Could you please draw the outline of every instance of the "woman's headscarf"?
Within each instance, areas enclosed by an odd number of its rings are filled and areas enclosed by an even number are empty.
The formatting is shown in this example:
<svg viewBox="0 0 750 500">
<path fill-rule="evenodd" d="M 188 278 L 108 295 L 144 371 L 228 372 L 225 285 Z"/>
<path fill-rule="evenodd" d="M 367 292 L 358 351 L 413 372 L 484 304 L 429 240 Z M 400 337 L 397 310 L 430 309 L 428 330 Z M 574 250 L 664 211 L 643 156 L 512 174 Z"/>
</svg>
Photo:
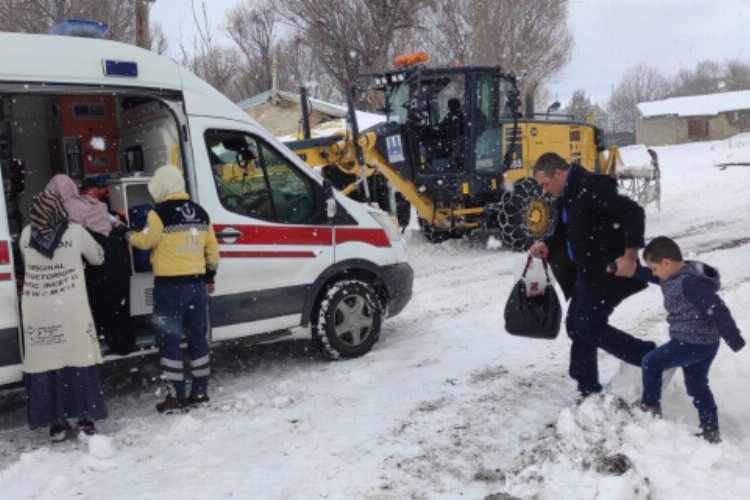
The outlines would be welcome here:
<svg viewBox="0 0 750 500">
<path fill-rule="evenodd" d="M 47 184 L 46 189 L 60 196 L 67 212 L 70 221 L 78 223 L 90 230 L 101 234 L 108 237 L 113 227 L 113 221 L 108 212 L 106 204 L 92 197 L 84 195 L 80 195 L 76 184 L 71 178 L 64 174 L 57 174 Z"/>
<path fill-rule="evenodd" d="M 31 231 L 30 246 L 45 256 L 51 259 L 68 225 L 68 215 L 62 201 L 61 197 L 55 193 L 48 191 L 42 191 L 32 199 L 30 210 Z"/>
</svg>

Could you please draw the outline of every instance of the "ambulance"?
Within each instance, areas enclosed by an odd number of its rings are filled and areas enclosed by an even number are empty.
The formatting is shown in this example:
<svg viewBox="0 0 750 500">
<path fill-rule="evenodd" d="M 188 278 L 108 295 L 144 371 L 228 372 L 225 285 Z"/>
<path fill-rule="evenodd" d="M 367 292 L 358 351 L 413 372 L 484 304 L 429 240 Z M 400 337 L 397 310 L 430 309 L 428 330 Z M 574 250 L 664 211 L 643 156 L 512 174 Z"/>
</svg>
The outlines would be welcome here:
<svg viewBox="0 0 750 500">
<path fill-rule="evenodd" d="M 221 258 L 214 291 L 208 306 L 210 340 L 215 342 L 249 336 L 264 342 L 309 335 L 327 357 L 348 358 L 365 355 L 377 341 L 383 320 L 400 312 L 411 299 L 413 275 L 400 232 L 388 214 L 345 197 L 217 90 L 169 59 L 130 45 L 92 38 L 0 33 L 0 164 L 5 198 L 0 203 L 0 386 L 22 381 L 23 334 L 19 300 L 23 284 L 23 265 L 17 243 L 22 228 L 29 222 L 29 202 L 56 173 L 66 173 L 82 187 L 89 186 L 108 192 L 107 202 L 112 213 L 132 214 L 134 208 L 153 204 L 146 186 L 151 175 L 160 165 L 173 164 L 183 171 L 190 196 L 208 211 L 219 243 Z M 143 256 L 132 255 L 129 308 L 139 350 L 154 348 L 148 320 L 152 309 L 153 276 Z M 101 344 L 106 360 L 117 359 Z"/>
</svg>

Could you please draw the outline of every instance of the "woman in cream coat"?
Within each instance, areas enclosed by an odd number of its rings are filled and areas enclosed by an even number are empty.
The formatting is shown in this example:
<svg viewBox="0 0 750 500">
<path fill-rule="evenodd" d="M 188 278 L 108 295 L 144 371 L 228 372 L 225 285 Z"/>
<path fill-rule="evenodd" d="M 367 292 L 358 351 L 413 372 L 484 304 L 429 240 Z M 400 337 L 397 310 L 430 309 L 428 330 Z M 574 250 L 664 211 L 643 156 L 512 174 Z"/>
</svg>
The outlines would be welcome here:
<svg viewBox="0 0 750 500">
<path fill-rule="evenodd" d="M 81 256 L 93 265 L 103 264 L 104 256 L 102 248 L 81 225 L 70 223 L 59 195 L 44 190 L 32 200 L 30 213 L 31 224 L 25 227 L 21 234 L 20 245 L 25 265 L 25 277 L 22 299 L 24 342 L 23 372 L 27 395 L 28 424 L 31 429 L 50 425 L 50 439 L 57 442 L 65 439 L 71 428 L 67 418 L 77 418 L 79 432 L 89 435 L 94 433 L 94 421 L 107 417 L 99 369 L 102 360 L 94 324 L 88 302 Z"/>
</svg>

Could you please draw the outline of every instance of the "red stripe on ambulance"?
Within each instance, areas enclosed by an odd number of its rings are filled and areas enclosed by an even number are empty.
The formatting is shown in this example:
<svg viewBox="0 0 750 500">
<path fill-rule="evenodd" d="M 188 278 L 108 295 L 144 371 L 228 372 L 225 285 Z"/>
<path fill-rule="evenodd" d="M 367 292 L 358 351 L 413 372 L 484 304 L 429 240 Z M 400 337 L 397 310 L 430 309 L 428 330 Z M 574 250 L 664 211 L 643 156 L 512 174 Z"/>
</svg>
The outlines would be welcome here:
<svg viewBox="0 0 750 500">
<path fill-rule="evenodd" d="M 241 225 L 215 224 L 214 229 L 220 244 L 245 245 L 307 245 L 330 246 L 334 244 L 333 238 L 334 232 L 332 227 L 320 226 L 287 227 L 281 226 Z M 335 245 L 350 242 L 359 242 L 368 244 L 378 247 L 391 247 L 388 236 L 382 228 L 336 227 L 335 232 Z"/>
</svg>

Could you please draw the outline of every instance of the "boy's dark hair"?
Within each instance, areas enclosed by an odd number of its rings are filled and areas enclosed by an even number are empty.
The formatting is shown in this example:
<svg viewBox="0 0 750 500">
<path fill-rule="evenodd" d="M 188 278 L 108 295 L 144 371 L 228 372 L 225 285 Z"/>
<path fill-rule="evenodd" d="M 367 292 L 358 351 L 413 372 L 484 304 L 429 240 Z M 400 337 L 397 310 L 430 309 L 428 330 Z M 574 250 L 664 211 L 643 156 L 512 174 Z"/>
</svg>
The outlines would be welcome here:
<svg viewBox="0 0 750 500">
<path fill-rule="evenodd" d="M 675 241 L 668 237 L 664 236 L 660 236 L 651 240 L 645 248 L 643 252 L 643 257 L 645 261 L 654 262 L 658 263 L 663 259 L 669 259 L 675 261 L 683 261 L 683 257 L 680 248 Z"/>
<path fill-rule="evenodd" d="M 558 169 L 567 170 L 571 165 L 562 158 L 562 157 L 555 153 L 550 152 L 542 155 L 538 158 L 533 168 L 533 173 L 534 175 L 541 172 L 550 177 L 553 175 L 554 171 Z"/>
</svg>

